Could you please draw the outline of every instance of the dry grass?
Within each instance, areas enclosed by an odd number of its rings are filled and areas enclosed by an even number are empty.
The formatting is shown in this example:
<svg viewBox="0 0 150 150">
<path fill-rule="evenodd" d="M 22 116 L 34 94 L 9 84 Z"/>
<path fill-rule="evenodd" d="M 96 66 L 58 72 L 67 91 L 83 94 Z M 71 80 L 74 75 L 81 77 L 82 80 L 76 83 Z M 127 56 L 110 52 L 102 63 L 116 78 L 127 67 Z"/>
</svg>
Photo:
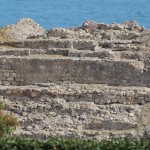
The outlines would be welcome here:
<svg viewBox="0 0 150 150">
<path fill-rule="evenodd" d="M 0 102 L 0 137 L 4 137 L 2 136 L 9 134 L 14 130 L 16 129 L 16 128 L 19 124 L 19 123 L 18 119 L 14 116 L 10 114 L 6 113 L 5 114 L 2 110 L 4 106 L 4 104 Z"/>
<path fill-rule="evenodd" d="M 9 26 L 7 26 L 5 27 L 0 29 L 0 42 L 13 41 L 15 41 L 15 39 L 12 39 L 14 38 L 10 36 L 7 32 L 9 28 Z"/>
</svg>

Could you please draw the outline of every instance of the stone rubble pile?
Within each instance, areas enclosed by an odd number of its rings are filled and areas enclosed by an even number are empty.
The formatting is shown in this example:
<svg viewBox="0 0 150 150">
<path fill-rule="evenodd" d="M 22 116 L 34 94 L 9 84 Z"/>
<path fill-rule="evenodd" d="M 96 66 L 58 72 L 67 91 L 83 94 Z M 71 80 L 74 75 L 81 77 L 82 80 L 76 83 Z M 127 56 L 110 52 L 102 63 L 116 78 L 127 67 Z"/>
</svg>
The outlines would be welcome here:
<svg viewBox="0 0 150 150">
<path fill-rule="evenodd" d="M 82 26 L 75 28 L 57 28 L 51 29 L 47 32 L 35 22 L 30 19 L 21 19 L 18 23 L 4 27 L 0 29 L 0 100 L 6 103 L 5 111 L 12 113 L 18 117 L 20 122 L 20 127 L 14 133 L 16 136 L 22 134 L 30 137 L 43 139 L 50 135 L 55 135 L 67 137 L 94 138 L 100 139 L 119 138 L 123 137 L 134 138 L 150 138 L 150 60 L 150 30 L 140 26 L 134 21 L 127 21 L 120 24 L 113 23 L 111 24 L 102 24 L 89 20 L 84 22 Z"/>
<path fill-rule="evenodd" d="M 32 20 L 29 18 L 25 19 L 20 19 L 17 23 L 13 25 L 9 25 L 0 29 L 0 41 L 6 40 L 4 41 L 13 40 L 20 40 L 34 37 L 43 36 L 45 34 L 45 30 Z"/>
</svg>

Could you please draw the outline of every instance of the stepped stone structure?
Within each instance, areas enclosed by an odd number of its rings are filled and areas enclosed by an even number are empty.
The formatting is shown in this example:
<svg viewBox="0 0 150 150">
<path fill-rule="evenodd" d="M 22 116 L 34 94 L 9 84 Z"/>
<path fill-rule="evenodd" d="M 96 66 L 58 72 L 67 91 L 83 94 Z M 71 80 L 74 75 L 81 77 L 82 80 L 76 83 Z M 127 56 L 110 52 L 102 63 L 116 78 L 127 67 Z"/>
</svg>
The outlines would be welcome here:
<svg viewBox="0 0 150 150">
<path fill-rule="evenodd" d="M 50 135 L 55 135 L 68 137 L 91 138 L 103 139 L 128 137 L 129 138 L 150 138 L 150 31 L 140 26 L 134 21 L 130 21 L 119 24 L 99 24 L 89 20 L 83 23 L 82 27 L 72 28 L 60 28 L 52 29 L 47 32 L 41 27 L 30 19 L 22 19 L 17 24 L 8 26 L 0 29 L 0 100 L 6 103 L 5 110 L 17 116 L 20 121 L 20 126 L 13 134 L 18 135 L 23 134 L 35 138 L 44 138 Z"/>
</svg>

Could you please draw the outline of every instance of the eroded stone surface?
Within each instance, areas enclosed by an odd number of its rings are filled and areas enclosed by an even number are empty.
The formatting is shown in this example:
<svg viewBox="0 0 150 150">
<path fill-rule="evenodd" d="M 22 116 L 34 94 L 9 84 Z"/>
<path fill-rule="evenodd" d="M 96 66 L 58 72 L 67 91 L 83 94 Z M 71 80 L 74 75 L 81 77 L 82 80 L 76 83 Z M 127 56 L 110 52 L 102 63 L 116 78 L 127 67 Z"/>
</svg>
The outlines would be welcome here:
<svg viewBox="0 0 150 150">
<path fill-rule="evenodd" d="M 5 110 L 12 113 L 18 117 L 20 121 L 20 127 L 13 134 L 23 134 L 35 138 L 44 138 L 50 135 L 56 135 L 70 137 L 95 138 L 102 139 L 126 137 L 131 138 L 150 138 L 150 80 L 149 76 L 150 72 L 150 43 L 149 30 L 140 26 L 134 21 L 129 21 L 118 24 L 114 23 L 110 24 L 97 23 L 93 21 L 89 20 L 83 23 L 82 27 L 72 28 L 57 28 L 49 30 L 46 35 L 45 31 L 30 19 L 23 19 L 15 25 L 8 26 L 0 30 L 0 46 L 0 100 L 6 102 Z M 9 41 L 10 37 L 16 40 Z"/>
<path fill-rule="evenodd" d="M 7 26 L 3 28 L 0 29 L 0 41 L 19 40 L 25 39 L 33 37 L 44 36 L 45 32 L 45 30 L 32 20 L 29 18 L 25 18 L 20 20 L 16 23 L 17 24 Z"/>
</svg>

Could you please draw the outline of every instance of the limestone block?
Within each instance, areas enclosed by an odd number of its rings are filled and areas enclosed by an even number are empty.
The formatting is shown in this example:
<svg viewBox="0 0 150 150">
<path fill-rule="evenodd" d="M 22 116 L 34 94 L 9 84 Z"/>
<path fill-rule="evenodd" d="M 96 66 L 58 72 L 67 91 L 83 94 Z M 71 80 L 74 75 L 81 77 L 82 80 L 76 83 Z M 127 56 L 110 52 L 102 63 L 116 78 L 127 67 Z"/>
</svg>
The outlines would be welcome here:
<svg viewBox="0 0 150 150">
<path fill-rule="evenodd" d="M 13 81 L 15 79 L 10 77 L 6 79 L 9 81 Z"/>
<path fill-rule="evenodd" d="M 10 84 L 10 82 L 8 81 L 3 81 L 3 85 L 5 86 L 9 86 Z"/>
<path fill-rule="evenodd" d="M 83 41 L 79 40 L 78 41 L 74 41 L 73 44 L 73 48 L 75 49 L 84 50 L 88 50 L 91 49 L 89 50 L 95 49 L 93 48 L 97 45 L 96 44 L 94 41 L 82 40 Z"/>
<path fill-rule="evenodd" d="M 73 37 L 75 33 L 71 30 L 62 28 L 56 28 L 49 30 L 47 36 L 48 34 L 48 38 L 54 37 L 65 38 L 72 38 Z"/>
<path fill-rule="evenodd" d="M 4 77 L 9 77 L 9 72 L 5 72 L 4 75 Z"/>
<path fill-rule="evenodd" d="M 97 26 L 96 22 L 95 22 L 91 20 L 88 20 L 84 22 L 82 26 L 84 28 L 89 29 L 93 29 L 97 27 Z"/>
</svg>

